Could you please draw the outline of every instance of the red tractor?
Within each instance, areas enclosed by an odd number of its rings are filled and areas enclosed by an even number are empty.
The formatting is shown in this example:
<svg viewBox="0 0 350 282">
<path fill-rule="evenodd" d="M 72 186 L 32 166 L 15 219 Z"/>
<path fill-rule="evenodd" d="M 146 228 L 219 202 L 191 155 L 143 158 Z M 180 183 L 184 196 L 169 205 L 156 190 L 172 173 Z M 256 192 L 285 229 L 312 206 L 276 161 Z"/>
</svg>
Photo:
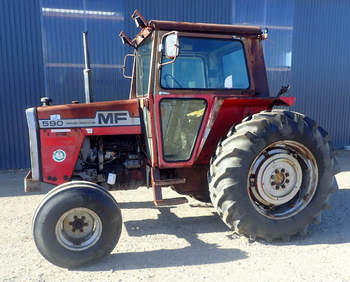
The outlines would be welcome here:
<svg viewBox="0 0 350 282">
<path fill-rule="evenodd" d="M 131 78 L 130 96 L 128 100 L 106 102 L 76 103 L 51 106 L 49 99 L 43 99 L 43 106 L 26 110 L 31 150 L 31 170 L 25 178 L 25 191 L 38 190 L 43 182 L 58 186 L 47 194 L 37 209 L 33 221 L 33 230 L 35 242 L 41 254 L 54 265 L 71 268 L 96 260 L 111 252 L 118 242 L 122 227 L 122 217 L 116 201 L 107 190 L 114 189 L 132 189 L 144 185 L 152 187 L 155 205 L 173 205 L 187 202 L 186 198 L 163 199 L 161 188 L 170 186 L 180 194 L 191 196 L 200 201 L 211 202 L 219 215 L 229 228 L 252 239 L 259 238 L 267 240 L 289 240 L 292 235 L 306 234 L 309 225 L 320 221 L 321 211 L 326 207 L 331 193 L 337 190 L 334 174 L 334 158 L 327 132 L 304 114 L 273 108 L 277 106 L 293 106 L 295 97 L 281 97 L 287 89 L 283 88 L 275 98 L 269 95 L 261 40 L 267 39 L 267 31 L 255 26 L 231 25 L 146 20 L 136 10 L 132 17 L 141 30 L 132 41 L 122 31 L 120 35 L 124 43 L 134 48 L 134 60 Z"/>
</svg>

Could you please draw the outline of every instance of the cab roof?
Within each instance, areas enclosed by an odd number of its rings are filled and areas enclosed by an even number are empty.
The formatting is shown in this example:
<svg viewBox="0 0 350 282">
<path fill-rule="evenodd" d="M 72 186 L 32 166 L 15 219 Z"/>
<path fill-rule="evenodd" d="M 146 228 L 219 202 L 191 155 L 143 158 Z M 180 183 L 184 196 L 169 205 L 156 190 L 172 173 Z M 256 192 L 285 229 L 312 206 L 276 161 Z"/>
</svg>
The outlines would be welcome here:
<svg viewBox="0 0 350 282">
<path fill-rule="evenodd" d="M 202 23 L 183 22 L 167 21 L 156 20 L 152 20 L 148 22 L 148 26 L 155 30 L 167 30 L 171 31 L 172 30 L 190 32 L 216 33 L 244 36 L 260 37 L 263 32 L 261 26 L 241 25 L 214 24 Z"/>
</svg>

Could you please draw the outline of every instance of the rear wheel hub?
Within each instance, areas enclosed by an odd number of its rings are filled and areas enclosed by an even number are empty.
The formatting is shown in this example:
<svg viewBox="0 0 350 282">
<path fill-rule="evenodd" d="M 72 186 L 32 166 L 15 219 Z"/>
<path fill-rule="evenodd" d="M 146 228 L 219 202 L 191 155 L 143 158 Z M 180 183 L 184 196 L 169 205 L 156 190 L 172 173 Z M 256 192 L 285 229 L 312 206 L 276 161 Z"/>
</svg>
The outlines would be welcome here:
<svg viewBox="0 0 350 282">
<path fill-rule="evenodd" d="M 257 197 L 268 205 L 280 205 L 287 202 L 293 198 L 297 193 L 299 191 L 302 180 L 302 171 L 297 159 L 286 153 L 278 153 L 264 159 L 260 167 L 257 172 L 257 176 L 256 187 Z"/>
<path fill-rule="evenodd" d="M 299 212 L 306 207 L 311 200 L 315 192 L 318 179 L 318 171 L 316 161 L 312 153 L 303 145 L 294 141 L 279 141 L 268 146 L 260 153 L 251 166 L 248 178 L 248 187 L 250 199 L 256 210 L 263 215 L 269 218 L 278 219 L 282 219 L 290 217 Z"/>
</svg>

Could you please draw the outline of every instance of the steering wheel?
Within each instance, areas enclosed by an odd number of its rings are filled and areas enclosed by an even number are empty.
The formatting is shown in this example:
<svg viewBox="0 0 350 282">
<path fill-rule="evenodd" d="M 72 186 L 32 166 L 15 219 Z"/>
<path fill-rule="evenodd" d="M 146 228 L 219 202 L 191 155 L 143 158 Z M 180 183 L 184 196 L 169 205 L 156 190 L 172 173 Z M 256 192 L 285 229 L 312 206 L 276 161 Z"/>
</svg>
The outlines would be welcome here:
<svg viewBox="0 0 350 282">
<path fill-rule="evenodd" d="M 176 83 L 178 87 L 175 88 L 184 88 L 184 87 L 174 76 L 169 73 L 167 73 L 164 77 L 164 78 L 166 85 L 167 88 L 170 88 L 170 86 L 168 82 L 168 78 L 169 78 Z"/>
</svg>

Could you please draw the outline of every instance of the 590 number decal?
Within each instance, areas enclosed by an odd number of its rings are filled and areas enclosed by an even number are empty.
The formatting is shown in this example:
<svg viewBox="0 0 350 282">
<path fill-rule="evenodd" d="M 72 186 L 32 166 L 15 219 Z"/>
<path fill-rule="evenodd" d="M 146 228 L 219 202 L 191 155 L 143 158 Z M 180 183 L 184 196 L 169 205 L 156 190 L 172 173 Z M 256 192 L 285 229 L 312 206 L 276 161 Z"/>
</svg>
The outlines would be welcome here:
<svg viewBox="0 0 350 282">
<path fill-rule="evenodd" d="M 62 124 L 64 124 L 62 120 L 42 120 L 41 123 L 42 127 L 60 127 L 64 125 Z"/>
</svg>

